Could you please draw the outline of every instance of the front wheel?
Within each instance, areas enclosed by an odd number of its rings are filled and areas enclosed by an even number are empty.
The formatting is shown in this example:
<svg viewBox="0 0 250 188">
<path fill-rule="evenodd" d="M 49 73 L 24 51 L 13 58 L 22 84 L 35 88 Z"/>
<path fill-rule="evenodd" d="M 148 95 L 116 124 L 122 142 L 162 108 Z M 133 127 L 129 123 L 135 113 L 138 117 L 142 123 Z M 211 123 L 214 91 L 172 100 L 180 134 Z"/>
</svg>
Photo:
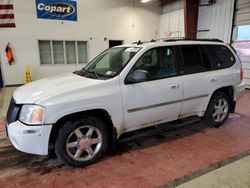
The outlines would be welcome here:
<svg viewBox="0 0 250 188">
<path fill-rule="evenodd" d="M 65 123 L 59 132 L 55 145 L 55 152 L 58 158 L 66 165 L 78 167 L 85 166 L 92 164 L 104 157 L 108 147 L 108 137 L 106 128 L 104 123 L 100 120 L 96 118 L 92 117 L 83 118 L 78 121 L 69 122 Z"/>
<path fill-rule="evenodd" d="M 222 125 L 227 119 L 229 115 L 230 111 L 230 101 L 228 97 L 225 93 L 221 92 L 216 92 L 212 97 L 209 104 L 204 116 L 205 121 L 206 121 L 209 126 L 218 127 Z"/>
</svg>

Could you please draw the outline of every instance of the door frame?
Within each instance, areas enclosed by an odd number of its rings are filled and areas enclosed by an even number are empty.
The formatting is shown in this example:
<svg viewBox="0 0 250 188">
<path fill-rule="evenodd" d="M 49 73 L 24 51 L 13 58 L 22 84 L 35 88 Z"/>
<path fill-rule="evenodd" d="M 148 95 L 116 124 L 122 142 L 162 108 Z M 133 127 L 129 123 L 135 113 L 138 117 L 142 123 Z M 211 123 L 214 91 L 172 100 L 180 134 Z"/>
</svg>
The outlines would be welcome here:
<svg viewBox="0 0 250 188">
<path fill-rule="evenodd" d="M 3 68 L 2 70 L 2 65 L 1 52 L 0 55 L 0 88 L 4 88 L 5 86 L 4 82 L 3 71 L 2 72 Z"/>
<path fill-rule="evenodd" d="M 119 42 L 117 41 L 121 42 L 121 46 L 122 45 L 124 44 L 124 40 L 113 39 L 109 39 L 108 41 L 109 45 L 108 43 L 109 47 L 110 48 L 111 48 L 110 45 L 110 41 L 116 41 Z M 113 47 L 113 46 L 112 45 L 112 47 Z"/>
</svg>

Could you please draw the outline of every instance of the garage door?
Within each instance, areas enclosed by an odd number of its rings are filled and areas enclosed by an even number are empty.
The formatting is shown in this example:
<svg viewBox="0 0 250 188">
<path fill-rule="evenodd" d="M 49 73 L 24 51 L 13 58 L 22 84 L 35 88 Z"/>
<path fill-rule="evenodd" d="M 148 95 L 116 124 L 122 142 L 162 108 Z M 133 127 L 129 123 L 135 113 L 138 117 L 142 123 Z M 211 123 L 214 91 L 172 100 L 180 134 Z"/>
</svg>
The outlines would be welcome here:
<svg viewBox="0 0 250 188">
<path fill-rule="evenodd" d="M 250 87 L 250 0 L 236 0 L 235 18 L 234 23 L 235 28 L 234 29 L 233 45 L 237 51 L 239 55 L 240 55 L 243 62 L 244 74 L 244 81 L 249 89 Z"/>
<path fill-rule="evenodd" d="M 236 0 L 236 4 L 235 21 L 235 25 L 250 25 L 250 0 Z"/>
</svg>

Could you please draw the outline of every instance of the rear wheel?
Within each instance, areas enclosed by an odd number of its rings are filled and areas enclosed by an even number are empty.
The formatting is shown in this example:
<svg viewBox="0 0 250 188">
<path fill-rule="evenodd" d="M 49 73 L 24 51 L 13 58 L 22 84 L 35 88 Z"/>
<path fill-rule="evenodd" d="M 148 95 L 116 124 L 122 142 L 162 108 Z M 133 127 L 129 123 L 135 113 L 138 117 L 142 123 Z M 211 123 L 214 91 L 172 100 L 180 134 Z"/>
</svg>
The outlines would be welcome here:
<svg viewBox="0 0 250 188">
<path fill-rule="evenodd" d="M 212 97 L 210 101 L 209 105 L 206 112 L 205 113 L 204 118 L 207 123 L 209 126 L 218 127 L 222 125 L 227 119 L 229 115 L 230 111 L 230 101 L 228 96 L 223 92 L 216 92 Z"/>
<path fill-rule="evenodd" d="M 58 137 L 55 144 L 55 151 L 57 156 L 64 164 L 77 167 L 84 166 L 94 163 L 104 157 L 108 147 L 108 136 L 106 128 L 104 123 L 100 120 L 96 118 L 92 117 L 87 117 L 89 118 L 84 118 L 78 121 L 70 122 L 65 123 L 59 132 Z"/>
</svg>

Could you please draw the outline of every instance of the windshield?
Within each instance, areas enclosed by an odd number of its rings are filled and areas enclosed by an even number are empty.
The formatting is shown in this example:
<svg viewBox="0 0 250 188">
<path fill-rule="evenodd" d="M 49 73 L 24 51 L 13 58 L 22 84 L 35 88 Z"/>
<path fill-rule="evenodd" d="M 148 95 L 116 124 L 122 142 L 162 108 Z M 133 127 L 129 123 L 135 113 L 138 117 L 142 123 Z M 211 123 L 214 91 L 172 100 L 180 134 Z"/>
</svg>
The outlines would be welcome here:
<svg viewBox="0 0 250 188">
<path fill-rule="evenodd" d="M 140 49 L 141 48 L 135 47 L 117 47 L 115 48 L 111 48 L 105 51 L 98 56 L 83 69 L 80 71 L 75 72 L 76 74 L 87 77 L 97 79 L 107 79 L 112 78 L 118 75 L 123 69 L 127 64 L 135 55 Z"/>
</svg>

